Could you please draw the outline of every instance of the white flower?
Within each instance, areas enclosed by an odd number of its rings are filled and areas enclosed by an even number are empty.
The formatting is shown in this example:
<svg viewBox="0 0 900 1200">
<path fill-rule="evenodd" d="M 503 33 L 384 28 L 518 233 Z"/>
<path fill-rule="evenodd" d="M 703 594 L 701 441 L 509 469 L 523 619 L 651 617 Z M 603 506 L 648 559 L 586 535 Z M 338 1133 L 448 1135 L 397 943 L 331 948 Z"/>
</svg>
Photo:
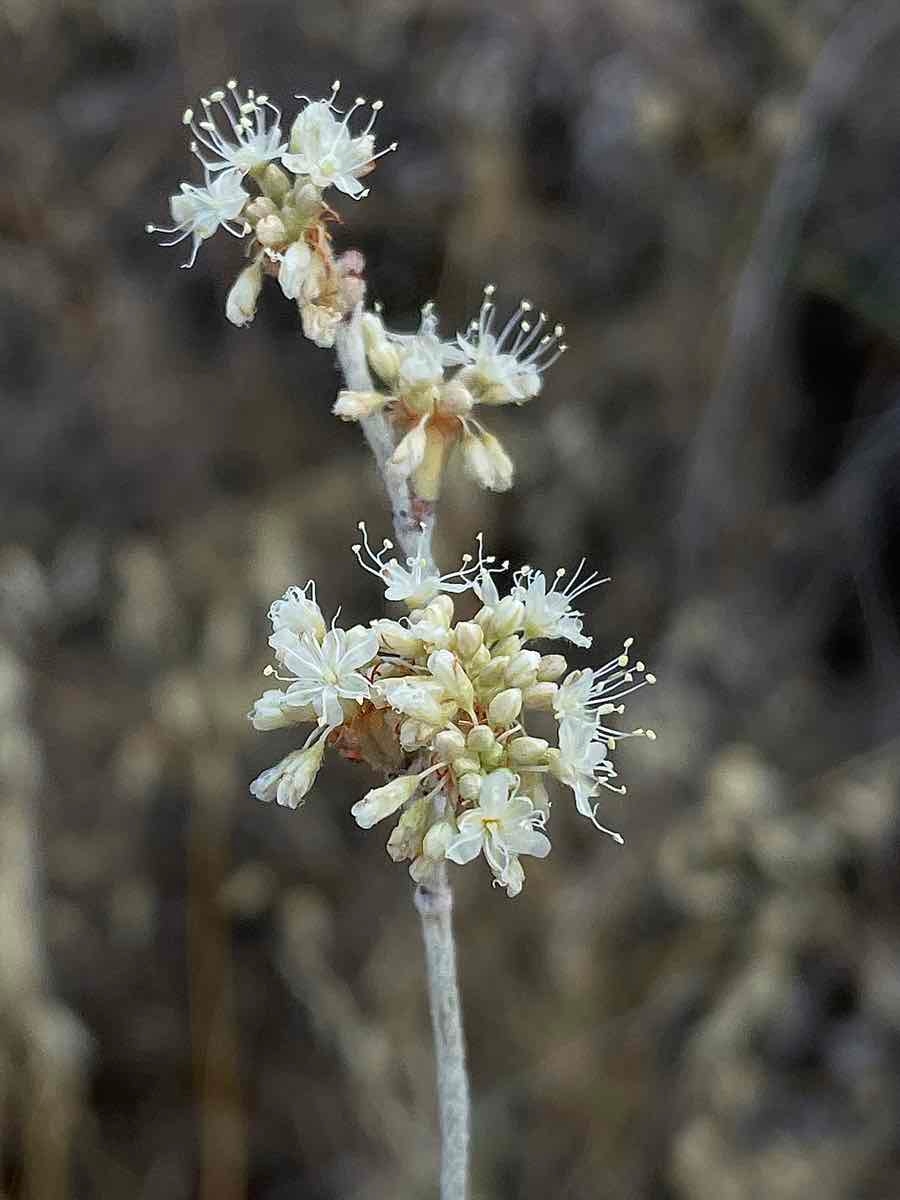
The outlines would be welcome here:
<svg viewBox="0 0 900 1200">
<path fill-rule="evenodd" d="M 192 109 L 187 109 L 182 118 L 183 124 L 189 127 L 196 140 L 190 147 L 209 172 L 234 168 L 242 174 L 262 168 L 279 157 L 286 148 L 280 127 L 281 113 L 265 94 L 257 96 L 251 88 L 243 98 L 239 92 L 236 80 L 228 80 L 227 92 L 220 89 L 201 99 L 203 117 L 198 122 Z M 220 128 L 214 106 L 221 108 L 226 124 L 225 132 Z M 268 109 L 274 114 L 274 121 L 268 126 Z M 204 151 L 213 157 L 204 157 Z"/>
<path fill-rule="evenodd" d="M 459 864 L 466 864 L 483 852 L 498 884 L 506 888 L 508 895 L 515 896 L 521 891 L 524 875 L 518 857 L 521 853 L 543 858 L 550 852 L 550 841 L 542 831 L 545 816 L 536 809 L 529 798 L 517 794 L 518 779 L 510 770 L 498 769 L 485 776 L 482 782 L 478 806 L 462 814 L 457 820 L 458 834 L 450 842 L 445 851 L 447 858 Z"/>
<path fill-rule="evenodd" d="M 574 792 L 578 812 L 591 820 L 599 830 L 606 833 L 621 844 L 623 840 L 621 835 L 600 825 L 595 816 L 598 805 L 590 803 L 601 786 L 621 794 L 626 789 L 612 785 L 609 780 L 616 777 L 616 773 L 608 757 L 608 747 L 605 740 L 595 740 L 595 730 L 592 725 L 579 720 L 564 719 L 559 726 L 559 744 L 555 773 L 560 781 Z"/>
<path fill-rule="evenodd" d="M 532 309 L 531 303 L 524 299 L 498 335 L 494 334 L 495 305 L 493 301 L 494 285 L 485 287 L 485 298 L 478 318 L 472 321 L 465 335 L 459 334 L 456 362 L 465 363 L 464 382 L 475 390 L 480 402 L 498 404 L 513 402 L 521 403 L 537 395 L 542 385 L 541 375 L 567 348 L 560 340 L 564 331 L 561 325 L 555 326 L 552 334 L 542 334 L 548 318 L 542 312 L 534 323 L 525 319 Z"/>
<path fill-rule="evenodd" d="M 544 573 L 525 566 L 514 575 L 515 582 L 511 595 L 523 603 L 525 608 L 524 633 L 526 640 L 545 638 L 564 638 L 579 646 L 590 647 L 592 639 L 582 634 L 582 613 L 571 606 L 577 597 L 608 580 L 598 578 L 597 571 L 579 579 L 586 560 L 583 559 L 565 588 L 560 590 L 555 586 L 566 573 L 564 567 L 558 570 L 552 587 L 548 590 Z"/>
<path fill-rule="evenodd" d="M 272 602 L 268 614 L 274 632 L 267 640 L 281 662 L 283 650 L 293 647 L 303 634 L 308 634 L 320 642 L 325 635 L 326 624 L 320 608 L 316 601 L 315 581 L 310 581 L 302 588 L 295 586 L 289 588 L 281 599 Z"/>
<path fill-rule="evenodd" d="M 315 720 L 317 715 L 311 705 L 304 703 L 295 703 L 291 693 L 278 689 L 268 689 L 254 703 L 254 707 L 248 715 L 255 729 L 262 731 L 268 731 L 307 721 Z"/>
<path fill-rule="evenodd" d="M 278 282 L 286 298 L 297 301 L 302 299 L 311 300 L 318 294 L 321 284 L 324 271 L 319 260 L 303 239 L 292 243 L 282 254 L 273 256 L 280 262 L 278 273 Z"/>
<path fill-rule="evenodd" d="M 624 644 L 622 653 L 598 669 L 572 671 L 559 686 L 553 699 L 553 708 L 558 721 L 570 720 L 579 721 L 588 725 L 599 734 L 611 739 L 648 735 L 648 731 L 641 729 L 624 732 L 603 725 L 601 718 L 613 713 L 621 715 L 625 710 L 620 701 L 646 684 L 655 684 L 655 675 L 646 674 L 643 662 L 630 663 L 629 651 L 634 639 L 628 638 Z"/>
<path fill-rule="evenodd" d="M 177 234 L 172 240 L 161 242 L 165 246 L 175 245 L 189 237 L 193 239 L 191 258 L 181 266 L 188 268 L 193 266 L 201 243 L 215 234 L 220 227 L 237 237 L 242 237 L 246 231 L 246 226 L 236 227 L 231 223 L 236 221 L 249 197 L 241 183 L 241 171 L 229 168 L 212 179 L 207 171 L 205 188 L 182 182 L 180 194 L 170 197 L 170 212 L 175 223 L 172 227 L 146 226 L 147 233 Z"/>
<path fill-rule="evenodd" d="M 398 362 L 396 390 L 400 393 L 442 384 L 444 376 L 444 366 L 455 361 L 458 353 L 455 348 L 441 339 L 437 332 L 438 322 L 433 303 L 429 302 L 422 308 L 419 330 L 414 334 L 400 334 L 388 333 L 388 338 L 397 346 Z"/>
<path fill-rule="evenodd" d="M 405 567 L 394 557 L 386 560 L 386 556 L 395 546 L 386 538 L 377 554 L 372 550 L 364 521 L 357 525 L 363 536 L 363 543 L 354 545 L 352 549 L 363 569 L 386 583 L 385 599 L 405 602 L 410 609 L 422 609 L 440 593 L 462 593 L 471 589 L 476 590 L 482 577 L 489 579 L 489 570 L 505 570 L 509 564 L 505 563 L 496 569 L 489 566 L 495 562 L 494 556 L 484 556 L 482 534 L 477 535 L 479 555 L 476 563 L 469 554 L 463 555 L 463 566 L 457 571 L 439 575 L 425 551 L 428 536 L 424 529 L 420 535 L 420 553 L 407 558 Z M 368 562 L 364 560 L 364 553 L 368 558 Z"/>
<path fill-rule="evenodd" d="M 369 192 L 359 183 L 359 176 L 368 173 L 376 159 L 397 148 L 395 142 L 378 154 L 374 154 L 374 138 L 371 131 L 383 105 L 380 100 L 373 103 L 371 118 L 361 133 L 354 136 L 350 133 L 349 123 L 353 115 L 366 101 L 359 97 L 341 119 L 334 103 L 340 84 L 336 80 L 329 100 L 309 101 L 293 123 L 287 152 L 282 154 L 282 164 L 296 174 L 308 177 L 317 188 L 323 189 L 332 186 L 355 199 L 363 198 Z"/>
<path fill-rule="evenodd" d="M 442 726 L 445 722 L 444 712 L 441 707 L 444 697 L 443 686 L 436 680 L 412 675 L 395 678 L 388 678 L 380 681 L 377 686 L 378 692 L 395 711 L 431 726 Z"/>
<path fill-rule="evenodd" d="M 265 802 L 276 800 L 279 805 L 296 809 L 312 787 L 321 764 L 327 739 L 320 735 L 313 743 L 288 755 L 276 765 L 261 773 L 250 786 L 250 791 L 253 796 Z"/>
<path fill-rule="evenodd" d="M 335 727 L 344 721 L 343 704 L 357 705 L 370 696 L 370 683 L 358 670 L 371 662 L 378 652 L 379 642 L 377 631 L 357 625 L 348 631 L 332 626 L 321 643 L 309 633 L 304 633 L 291 644 L 280 649 L 280 659 L 294 677 L 289 691 L 299 704 L 312 704 L 320 726 Z"/>
</svg>

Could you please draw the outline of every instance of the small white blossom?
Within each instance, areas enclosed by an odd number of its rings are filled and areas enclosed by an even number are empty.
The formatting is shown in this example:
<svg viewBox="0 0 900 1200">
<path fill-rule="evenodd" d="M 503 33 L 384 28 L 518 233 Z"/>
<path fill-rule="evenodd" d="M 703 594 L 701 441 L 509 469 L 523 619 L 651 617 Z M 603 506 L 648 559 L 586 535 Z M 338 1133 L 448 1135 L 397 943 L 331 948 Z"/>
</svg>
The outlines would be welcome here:
<svg viewBox="0 0 900 1200">
<path fill-rule="evenodd" d="M 362 799 L 353 805 L 351 813 L 362 828 L 367 829 L 396 811 L 410 800 L 422 780 L 437 768 L 433 768 L 419 773 L 400 776 L 381 787 L 370 790 Z"/>
<path fill-rule="evenodd" d="M 445 366 L 454 362 L 458 353 L 452 345 L 443 341 L 437 333 L 438 320 L 433 303 L 429 302 L 422 309 L 419 330 L 414 334 L 387 334 L 388 338 L 396 345 L 398 358 L 397 377 L 397 391 L 401 394 L 423 388 L 437 386 L 443 382 Z"/>
<path fill-rule="evenodd" d="M 457 335 L 458 348 L 454 361 L 465 364 L 464 379 L 468 386 L 474 388 L 480 402 L 489 404 L 522 403 L 538 394 L 542 385 L 542 373 L 556 361 L 567 348 L 560 340 L 564 331 L 561 325 L 555 326 L 551 335 L 543 333 L 548 318 L 542 311 L 533 323 L 528 317 L 533 305 L 524 299 L 498 335 L 493 332 L 496 309 L 493 299 L 495 287 L 488 284 L 478 319 L 472 321 L 465 335 Z"/>
<path fill-rule="evenodd" d="M 309 246 L 302 239 L 294 242 L 281 254 L 276 256 L 280 264 L 278 272 L 278 282 L 286 298 L 291 300 L 310 299 L 317 295 L 321 282 L 322 268 Z"/>
<path fill-rule="evenodd" d="M 631 664 L 629 654 L 634 639 L 630 638 L 624 642 L 622 653 L 598 669 L 572 671 L 559 686 L 553 700 L 553 708 L 558 721 L 571 720 L 584 722 L 598 733 L 614 741 L 633 736 L 647 736 L 647 731 L 640 729 L 625 733 L 602 724 L 602 717 L 615 713 L 621 715 L 624 711 L 623 699 L 644 686 L 656 682 L 655 676 L 647 673 L 643 661 Z"/>
<path fill-rule="evenodd" d="M 478 535 L 479 557 L 474 564 L 471 555 L 463 555 L 463 565 L 459 570 L 441 576 L 433 566 L 429 557 L 424 552 L 426 536 L 423 530 L 420 541 L 421 550 L 419 554 L 407 558 L 405 567 L 394 557 L 387 559 L 387 554 L 394 549 L 393 543 L 386 538 L 377 554 L 372 550 L 364 521 L 357 525 L 363 535 L 363 543 L 354 545 L 352 549 L 363 569 L 386 583 L 385 599 L 405 602 L 410 609 L 422 609 L 440 593 L 462 593 L 473 588 L 475 582 L 482 574 L 487 575 L 490 566 L 495 560 L 493 556 L 483 557 L 482 537 Z"/>
<path fill-rule="evenodd" d="M 316 720 L 316 714 L 311 704 L 295 703 L 290 693 L 279 689 L 268 689 L 254 703 L 254 707 L 248 715 L 255 729 L 262 731 L 268 731 L 307 721 Z"/>
<path fill-rule="evenodd" d="M 266 95 L 256 95 L 251 88 L 243 98 L 238 90 L 236 80 L 228 80 L 227 91 L 220 89 L 201 99 L 203 116 L 198 120 L 193 110 L 185 110 L 183 124 L 189 127 L 195 139 L 190 148 L 210 172 L 233 168 L 244 174 L 262 168 L 279 157 L 286 148 L 280 127 L 281 113 Z M 220 129 L 218 108 L 225 120 L 225 130 Z M 269 125 L 270 113 L 275 116 Z"/>
<path fill-rule="evenodd" d="M 344 721 L 343 702 L 355 706 L 370 696 L 370 682 L 358 670 L 371 663 L 379 648 L 378 632 L 358 625 L 347 631 L 333 626 L 326 634 L 321 643 L 309 633 L 304 633 L 292 644 L 281 649 L 280 657 L 286 669 L 292 673 L 290 693 L 300 702 L 313 705 L 320 726 L 335 727 Z"/>
<path fill-rule="evenodd" d="M 624 794 L 624 788 L 615 786 L 608 781 L 617 775 L 608 757 L 608 747 L 605 740 L 596 740 L 594 727 L 582 721 L 567 719 L 560 723 L 556 773 L 561 783 L 571 788 L 575 796 L 577 811 L 591 820 L 597 828 L 621 844 L 623 840 L 621 835 L 600 825 L 596 816 L 597 804 L 591 803 L 600 786 Z"/>
<path fill-rule="evenodd" d="M 525 566 L 515 574 L 512 595 L 524 604 L 524 634 L 527 639 L 564 638 L 581 647 L 590 647 L 592 639 L 582 634 L 582 613 L 571 606 L 577 597 L 608 580 L 598 578 L 598 572 L 593 572 L 584 578 L 580 578 L 585 562 L 583 558 L 573 576 L 562 591 L 556 586 L 566 573 L 564 567 L 557 570 L 553 586 L 548 590 L 544 573 Z"/>
<path fill-rule="evenodd" d="M 192 241 L 192 250 L 189 260 L 181 265 L 186 268 L 193 266 L 202 241 L 212 237 L 221 227 L 236 237 L 243 237 L 247 227 L 234 225 L 249 197 L 241 183 L 241 171 L 229 168 L 212 179 L 207 171 L 205 188 L 182 182 L 180 194 L 170 197 L 170 209 L 174 225 L 170 227 L 146 225 L 147 233 L 176 234 L 171 240 L 162 242 L 163 247 L 175 245 L 190 237 Z"/>
<path fill-rule="evenodd" d="M 529 798 L 517 794 L 518 777 L 506 769 L 499 769 L 485 776 L 481 784 L 478 806 L 462 814 L 457 820 L 458 834 L 447 845 L 445 852 L 447 858 L 459 864 L 467 864 L 483 852 L 498 884 L 506 888 L 509 896 L 517 895 L 521 890 L 524 878 L 518 856 L 525 853 L 542 859 L 550 852 L 550 841 L 543 832 L 544 814 L 535 809 Z"/>
<path fill-rule="evenodd" d="M 369 172 L 376 158 L 397 148 L 395 142 L 378 154 L 374 154 L 374 137 L 371 132 L 382 106 L 381 100 L 373 102 L 371 118 L 363 130 L 354 137 L 350 131 L 350 121 L 355 112 L 366 103 L 359 97 L 341 119 L 334 103 L 340 84 L 336 80 L 329 100 L 309 101 L 293 123 L 287 152 L 282 154 L 282 164 L 296 174 L 308 177 L 317 188 L 324 189 L 331 186 L 355 199 L 363 198 L 368 192 L 359 181 L 359 177 Z"/>
</svg>

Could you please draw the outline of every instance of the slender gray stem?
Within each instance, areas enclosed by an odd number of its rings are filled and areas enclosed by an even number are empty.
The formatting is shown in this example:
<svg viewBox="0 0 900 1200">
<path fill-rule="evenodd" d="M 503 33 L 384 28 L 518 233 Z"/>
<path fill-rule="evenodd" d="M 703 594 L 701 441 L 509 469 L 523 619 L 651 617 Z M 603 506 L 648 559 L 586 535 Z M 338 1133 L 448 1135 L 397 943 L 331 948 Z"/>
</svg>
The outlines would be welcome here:
<svg viewBox="0 0 900 1200">
<path fill-rule="evenodd" d="M 421 885 L 415 891 L 415 903 L 420 916 L 425 946 L 430 1005 L 436 1055 L 437 1081 L 442 1150 L 441 1181 L 441 1200 L 466 1200 L 468 1193 L 469 1095 L 452 923 L 452 892 L 446 876 L 446 868 L 442 867 L 436 880 L 428 887 Z"/>
<path fill-rule="evenodd" d="M 452 891 L 443 865 L 428 887 L 420 886 L 415 891 L 415 904 L 420 916 L 426 955 L 426 965 L 435 1050 L 439 1116 L 442 1152 L 440 1200 L 466 1200 L 468 1193 L 469 1118 L 470 1105 L 452 920 Z M 360 422 L 384 482 L 391 507 L 397 544 L 406 555 L 424 558 L 433 566 L 431 543 L 435 518 L 434 504 L 417 498 L 407 480 L 400 480 L 388 465 L 395 443 L 391 424 L 381 411 Z M 348 389 L 370 392 L 375 387 L 367 363 L 361 325 L 361 308 L 339 328 L 336 340 L 336 353 Z"/>
</svg>

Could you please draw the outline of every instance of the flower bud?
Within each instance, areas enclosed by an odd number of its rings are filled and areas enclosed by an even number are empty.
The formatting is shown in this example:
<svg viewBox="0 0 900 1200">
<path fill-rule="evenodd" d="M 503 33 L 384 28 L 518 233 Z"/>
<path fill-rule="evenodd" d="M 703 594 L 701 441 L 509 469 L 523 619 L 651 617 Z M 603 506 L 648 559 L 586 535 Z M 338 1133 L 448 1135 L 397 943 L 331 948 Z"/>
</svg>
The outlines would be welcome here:
<svg viewBox="0 0 900 1200">
<path fill-rule="evenodd" d="M 506 753 L 504 745 L 496 741 L 494 745 L 480 755 L 483 770 L 490 771 L 501 766 L 505 761 Z"/>
<path fill-rule="evenodd" d="M 277 214 L 277 206 L 272 200 L 265 196 L 259 196 L 250 201 L 244 208 L 242 215 L 249 225 L 254 226 L 266 216 Z"/>
<path fill-rule="evenodd" d="M 282 255 L 278 273 L 278 280 L 285 297 L 295 301 L 300 298 L 303 286 L 311 270 L 313 257 L 312 252 L 305 242 L 298 240 L 290 244 Z"/>
<path fill-rule="evenodd" d="M 411 798 L 418 786 L 421 774 L 401 776 L 385 785 L 367 792 L 365 796 L 351 807 L 351 813 L 362 828 L 367 829 L 396 811 Z"/>
<path fill-rule="evenodd" d="M 495 743 L 496 739 L 492 729 L 488 726 L 484 725 L 476 725 L 469 732 L 466 738 L 466 746 L 477 754 L 481 754 L 490 750 Z"/>
<path fill-rule="evenodd" d="M 474 617 L 474 621 L 484 629 L 488 629 L 492 625 L 494 614 L 494 608 L 486 605 L 482 607 Z"/>
<path fill-rule="evenodd" d="M 241 272 L 229 292 L 226 303 L 226 316 L 229 321 L 239 327 L 249 324 L 255 315 L 257 301 L 262 287 L 263 274 L 261 260 L 257 259 Z"/>
<path fill-rule="evenodd" d="M 557 684 L 549 682 L 539 682 L 524 690 L 524 705 L 529 708 L 548 711 L 552 709 L 558 690 Z"/>
<path fill-rule="evenodd" d="M 438 405 L 442 413 L 454 416 L 465 416 L 473 409 L 475 401 L 468 389 L 456 379 L 452 379 L 440 387 Z"/>
<path fill-rule="evenodd" d="M 482 777 L 480 773 L 471 772 L 462 776 L 457 783 L 457 787 L 460 797 L 465 801 L 470 801 L 477 800 L 480 794 L 482 781 Z"/>
<path fill-rule="evenodd" d="M 378 633 L 382 645 L 388 650 L 408 658 L 414 658 L 423 651 L 421 642 L 409 628 L 399 622 L 386 619 L 379 619 L 372 622 L 372 626 Z"/>
<path fill-rule="evenodd" d="M 505 674 L 509 661 L 506 656 L 492 658 L 488 665 L 480 672 L 477 678 L 479 692 L 485 692 L 502 684 L 505 679 Z"/>
<path fill-rule="evenodd" d="M 492 656 L 490 652 L 486 646 L 482 645 L 468 663 L 469 670 L 472 675 L 477 675 L 491 662 Z"/>
<path fill-rule="evenodd" d="M 492 726 L 505 728 L 513 724 L 521 712 L 523 700 L 523 696 L 521 690 L 517 688 L 508 688 L 498 694 L 490 703 L 488 710 L 488 717 Z"/>
<path fill-rule="evenodd" d="M 482 648 L 484 637 L 484 631 L 476 622 L 462 622 L 456 626 L 455 633 L 457 650 L 464 660 L 469 660 Z"/>
<path fill-rule="evenodd" d="M 426 613 L 433 612 L 437 620 L 449 627 L 453 619 L 454 613 L 454 603 L 452 597 L 446 594 L 439 594 L 426 608 Z"/>
<path fill-rule="evenodd" d="M 408 718 L 401 723 L 399 733 L 400 744 L 402 749 L 409 752 L 421 748 L 429 742 L 433 731 L 433 726 L 413 718 Z"/>
<path fill-rule="evenodd" d="M 275 163 L 270 162 L 266 167 L 261 176 L 260 185 L 266 196 L 279 203 L 284 199 L 291 187 L 291 182 L 287 174 Z"/>
<path fill-rule="evenodd" d="M 558 680 L 566 673 L 568 667 L 565 657 L 559 654 L 549 654 L 541 657 L 538 669 L 538 682 L 552 682 Z"/>
<path fill-rule="evenodd" d="M 454 825 L 451 821 L 444 819 L 434 823 L 425 835 L 422 848 L 424 854 L 428 859 L 441 860 L 445 857 L 446 848 L 456 835 L 457 831 Z"/>
<path fill-rule="evenodd" d="M 293 204 L 297 210 L 300 217 L 307 220 L 321 211 L 322 207 L 321 195 L 317 188 L 300 175 L 295 181 L 294 185 Z"/>
<path fill-rule="evenodd" d="M 392 387 L 396 382 L 399 370 L 399 355 L 395 346 L 386 335 L 381 318 L 375 313 L 365 313 L 361 319 L 363 338 L 369 364 L 382 381 Z"/>
<path fill-rule="evenodd" d="M 474 704 L 474 691 L 472 683 L 455 654 L 447 649 L 440 649 L 432 652 L 427 661 L 428 668 L 432 675 L 441 685 L 445 694 L 458 702 L 459 706 L 470 713 Z"/>
<path fill-rule="evenodd" d="M 294 751 L 275 766 L 263 772 L 250 786 L 251 795 L 263 801 L 270 802 L 274 799 L 281 806 L 296 809 L 311 789 L 322 762 L 325 749 L 325 738 L 321 737 L 306 749 Z"/>
<path fill-rule="evenodd" d="M 480 773 L 481 769 L 481 764 L 478 758 L 469 754 L 465 754 L 456 759 L 453 764 L 454 773 L 459 777 L 471 772 Z"/>
<path fill-rule="evenodd" d="M 262 217 L 258 222 L 255 229 L 255 235 L 261 245 L 271 247 L 283 244 L 287 239 L 287 231 L 279 215 L 273 213 Z"/>
<path fill-rule="evenodd" d="M 434 740 L 434 751 L 443 762 L 451 763 L 457 758 L 464 754 L 466 747 L 466 739 L 458 729 L 447 729 L 437 734 Z"/>
<path fill-rule="evenodd" d="M 409 477 L 421 463 L 425 454 L 427 440 L 426 421 L 424 417 L 416 423 L 398 443 L 387 463 L 387 469 L 395 478 L 404 479 Z"/>
<path fill-rule="evenodd" d="M 522 646 L 522 639 L 518 636 L 513 634 L 503 638 L 492 646 L 492 654 L 495 656 L 505 656 L 511 659 L 520 653 Z"/>
<path fill-rule="evenodd" d="M 415 800 L 401 813 L 398 823 L 389 837 L 386 848 L 391 859 L 396 862 L 414 858 L 421 852 L 423 839 L 427 826 L 432 814 L 431 800 L 424 795 Z"/>
<path fill-rule="evenodd" d="M 495 638 L 502 639 L 512 634 L 523 625 L 525 610 L 524 604 L 510 595 L 501 599 L 494 611 L 491 626 Z"/>
<path fill-rule="evenodd" d="M 336 330 L 342 319 L 341 313 L 329 307 L 312 303 L 302 304 L 301 311 L 302 327 L 305 336 L 320 348 L 330 349 L 334 345 Z"/>
<path fill-rule="evenodd" d="M 506 680 L 512 686 L 516 686 L 525 689 L 533 685 L 537 679 L 537 672 L 541 656 L 536 651 L 523 650 L 511 658 L 506 674 Z"/>
<path fill-rule="evenodd" d="M 507 491 L 512 485 L 514 465 L 496 438 L 488 433 L 465 435 L 462 445 L 463 466 L 467 473 L 481 486 L 487 489 L 497 491 Z"/>
<path fill-rule="evenodd" d="M 443 711 L 434 690 L 434 685 L 428 687 L 415 676 L 407 676 L 397 679 L 384 679 L 379 682 L 378 688 L 387 698 L 390 705 L 396 711 L 431 725 L 441 726 L 445 724 Z"/>
<path fill-rule="evenodd" d="M 532 766 L 544 763 L 549 744 L 545 739 L 528 736 L 513 738 L 508 745 L 508 750 L 510 762 L 519 766 Z"/>
<path fill-rule="evenodd" d="M 389 397 L 381 393 L 372 391 L 361 392 L 355 391 L 341 390 L 332 409 L 333 415 L 347 421 L 355 421 L 367 418 L 380 409 L 387 403 Z"/>
</svg>

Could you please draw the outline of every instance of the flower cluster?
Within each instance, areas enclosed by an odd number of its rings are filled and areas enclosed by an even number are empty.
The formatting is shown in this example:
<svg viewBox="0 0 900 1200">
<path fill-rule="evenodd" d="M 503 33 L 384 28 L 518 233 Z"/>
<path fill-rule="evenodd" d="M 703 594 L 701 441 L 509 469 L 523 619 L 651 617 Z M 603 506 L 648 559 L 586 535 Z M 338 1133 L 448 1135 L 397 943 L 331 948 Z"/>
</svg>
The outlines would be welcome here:
<svg viewBox="0 0 900 1200">
<path fill-rule="evenodd" d="M 165 246 L 191 240 L 191 254 L 184 266 L 192 267 L 201 244 L 221 228 L 239 238 L 252 234 L 248 249 L 249 265 L 240 273 L 227 298 L 226 316 L 239 327 L 252 321 L 265 274 L 276 276 L 284 294 L 298 305 L 305 335 L 322 347 L 333 346 L 337 324 L 363 300 L 362 257 L 355 251 L 335 257 L 326 225 L 337 216 L 323 197 L 330 187 L 357 200 L 368 194 L 360 180 L 371 171 L 378 157 L 397 148 L 395 143 L 376 154 L 373 129 L 383 102 L 373 102 L 368 122 L 354 132 L 354 118 L 366 102 L 360 97 L 343 113 L 335 106 L 340 84 L 335 81 L 329 98 L 305 101 L 287 136 L 282 133 L 282 114 L 266 95 L 239 91 L 237 81 L 231 79 L 225 88 L 200 99 L 200 113 L 188 108 L 182 119 L 191 136 L 190 149 L 202 166 L 203 185 L 184 183 L 170 201 L 171 227 L 148 225 L 147 232 L 171 235 Z"/>
<path fill-rule="evenodd" d="M 361 319 L 368 361 L 384 390 L 365 392 L 342 390 L 333 411 L 344 420 L 362 420 L 379 411 L 388 411 L 399 438 L 388 467 L 398 478 L 410 478 L 415 493 L 424 500 L 437 499 L 444 462 L 450 450 L 459 442 L 466 472 L 484 488 L 503 492 L 512 486 L 514 465 L 498 440 L 472 415 L 475 407 L 523 403 L 541 391 L 543 373 L 566 349 L 560 324 L 548 331 L 545 312 L 532 317 L 532 304 L 524 299 L 500 331 L 495 331 L 494 285 L 487 285 L 479 315 L 454 342 L 443 342 L 437 333 L 437 317 L 432 303 L 425 305 L 417 334 L 398 334 L 387 331 L 379 313 L 368 313 Z"/>
<path fill-rule="evenodd" d="M 564 656 L 531 648 L 530 643 L 559 638 L 580 647 L 590 646 L 576 602 L 581 595 L 605 581 L 579 568 L 569 580 L 561 568 L 552 579 L 526 565 L 513 573 L 510 588 L 501 596 L 495 578 L 509 569 L 485 554 L 479 535 L 477 557 L 465 556 L 460 570 L 441 576 L 423 555 L 398 561 L 388 540 L 374 552 L 362 524 L 363 542 L 353 548 L 360 565 L 383 583 L 387 600 L 403 603 L 409 612 L 401 619 L 378 619 L 346 630 L 325 621 L 312 584 L 290 590 L 270 607 L 271 645 L 277 666 L 266 668 L 283 686 L 265 691 L 248 716 L 260 731 L 310 722 L 313 727 L 303 745 L 257 778 L 250 789 L 257 798 L 296 809 L 310 791 L 328 746 L 383 773 L 389 781 L 367 792 L 350 810 L 363 829 L 400 813 L 386 847 L 394 861 L 409 861 L 412 878 L 426 883 L 443 860 L 465 864 L 483 854 L 497 884 L 514 897 L 524 884 L 521 856 L 545 857 L 551 847 L 545 831 L 551 803 L 546 784 L 549 775 L 573 792 L 577 810 L 618 841 L 622 838 L 598 824 L 598 797 L 604 789 L 622 793 L 611 758 L 618 739 L 653 735 L 652 730 L 617 731 L 607 721 L 622 713 L 624 697 L 655 678 L 631 658 L 631 640 L 602 668 L 569 671 Z M 527 732 L 526 719 L 542 711 L 557 725 L 557 745 Z M 456 605 L 467 593 L 474 597 L 471 619 L 456 619 Z"/>
</svg>

